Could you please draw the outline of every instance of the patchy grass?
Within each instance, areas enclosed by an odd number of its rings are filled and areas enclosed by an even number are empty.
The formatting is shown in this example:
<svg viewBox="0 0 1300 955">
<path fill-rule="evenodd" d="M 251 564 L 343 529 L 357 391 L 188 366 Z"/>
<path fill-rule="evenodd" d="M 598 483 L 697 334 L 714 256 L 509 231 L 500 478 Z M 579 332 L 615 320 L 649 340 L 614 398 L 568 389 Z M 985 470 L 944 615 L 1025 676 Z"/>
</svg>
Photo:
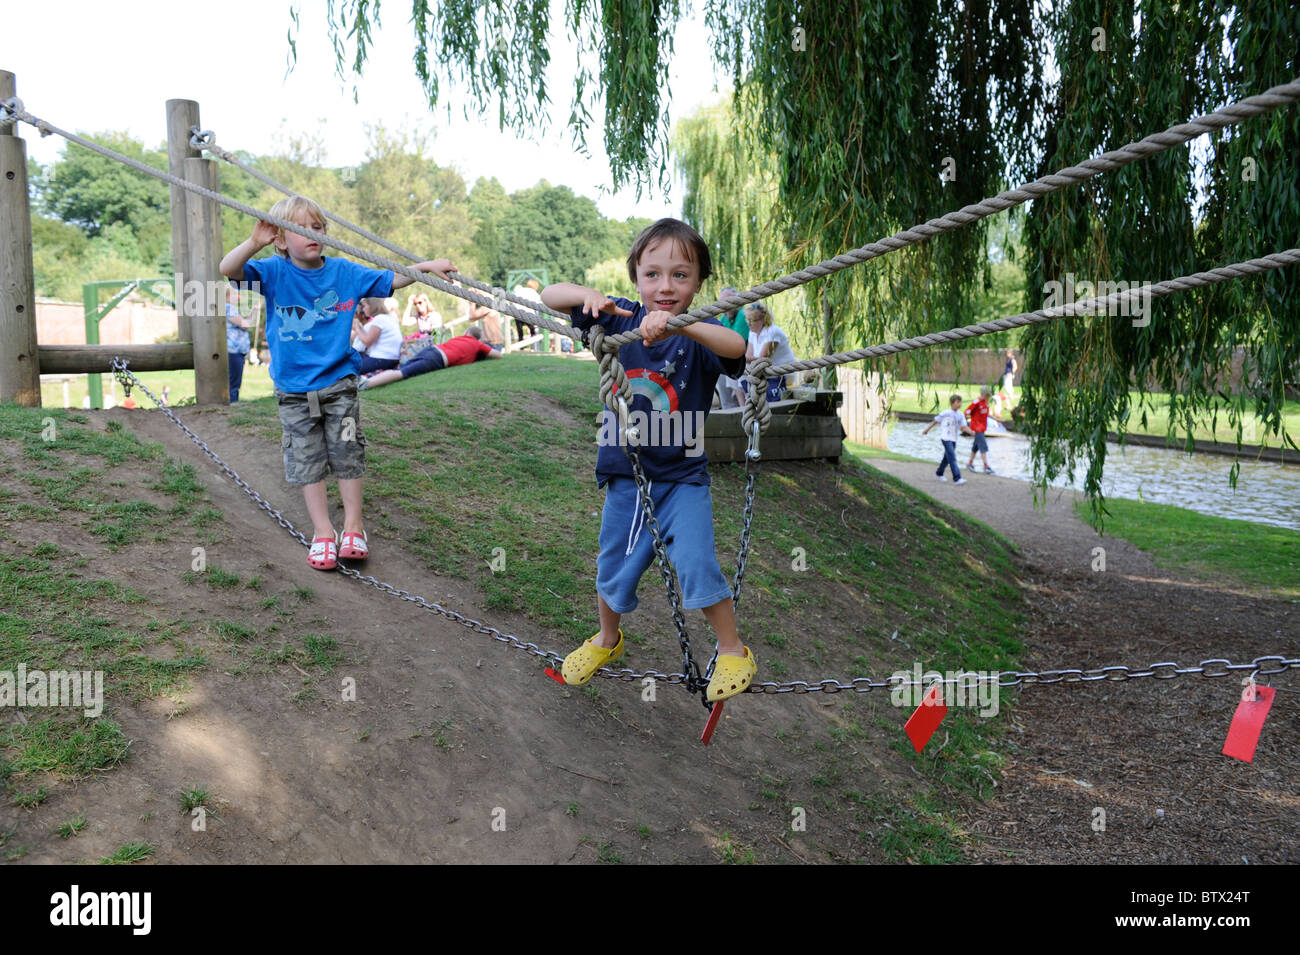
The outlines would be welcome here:
<svg viewBox="0 0 1300 955">
<path fill-rule="evenodd" d="M 198 807 L 208 808 L 211 797 L 206 786 L 196 786 L 182 792 L 180 799 L 181 812 L 188 813 Z"/>
<path fill-rule="evenodd" d="M 62 839 L 68 839 L 74 837 L 89 825 L 84 813 L 79 813 L 62 823 L 54 830 L 56 835 Z"/>
<path fill-rule="evenodd" d="M 131 864 L 146 859 L 156 851 L 156 847 L 144 841 L 123 844 L 109 856 L 100 860 L 99 865 L 122 865 Z"/>
</svg>

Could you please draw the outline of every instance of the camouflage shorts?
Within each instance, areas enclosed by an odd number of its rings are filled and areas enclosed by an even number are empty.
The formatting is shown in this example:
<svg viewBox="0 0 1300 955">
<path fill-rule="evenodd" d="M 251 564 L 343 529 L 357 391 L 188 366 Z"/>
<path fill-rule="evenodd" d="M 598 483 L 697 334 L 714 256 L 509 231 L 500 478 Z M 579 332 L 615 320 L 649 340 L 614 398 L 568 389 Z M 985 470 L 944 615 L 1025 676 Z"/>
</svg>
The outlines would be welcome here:
<svg viewBox="0 0 1300 955">
<path fill-rule="evenodd" d="M 283 431 L 283 445 L 286 481 L 294 484 L 309 485 L 322 481 L 331 474 L 340 479 L 361 478 L 365 471 L 365 440 L 361 431 L 356 376 L 348 376 L 321 390 L 306 394 L 289 394 L 275 389 Z"/>
</svg>

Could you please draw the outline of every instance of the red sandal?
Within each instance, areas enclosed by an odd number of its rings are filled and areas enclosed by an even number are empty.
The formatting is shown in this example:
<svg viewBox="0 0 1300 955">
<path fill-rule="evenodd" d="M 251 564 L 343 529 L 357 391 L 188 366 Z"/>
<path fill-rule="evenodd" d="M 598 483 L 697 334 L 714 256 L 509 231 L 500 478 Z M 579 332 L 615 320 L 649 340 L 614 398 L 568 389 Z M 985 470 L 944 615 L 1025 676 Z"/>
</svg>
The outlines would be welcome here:
<svg viewBox="0 0 1300 955">
<path fill-rule="evenodd" d="M 325 571 L 337 569 L 338 549 L 337 536 L 313 538 L 307 559 L 309 566 L 315 569 Z"/>
<path fill-rule="evenodd" d="M 353 560 L 365 560 L 368 556 L 368 540 L 365 532 L 358 533 L 344 532 L 341 538 L 341 543 L 338 554 L 339 558 Z"/>
</svg>

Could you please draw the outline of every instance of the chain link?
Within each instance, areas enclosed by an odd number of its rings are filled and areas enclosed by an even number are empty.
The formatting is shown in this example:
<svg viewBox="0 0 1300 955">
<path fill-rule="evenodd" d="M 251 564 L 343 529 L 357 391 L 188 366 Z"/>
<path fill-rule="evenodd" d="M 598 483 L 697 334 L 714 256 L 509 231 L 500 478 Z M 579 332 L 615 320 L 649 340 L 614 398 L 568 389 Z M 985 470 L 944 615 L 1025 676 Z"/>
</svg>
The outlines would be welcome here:
<svg viewBox="0 0 1300 955">
<path fill-rule="evenodd" d="M 669 560 L 653 504 L 647 479 L 640 460 L 639 450 L 633 443 L 629 435 L 625 435 L 626 442 L 625 449 L 631 463 L 645 520 L 645 525 L 651 532 L 656 561 L 665 585 L 673 622 L 676 628 L 680 647 L 682 652 L 686 686 L 691 693 L 700 692 L 705 705 L 709 705 L 703 692 L 709 682 L 702 676 L 698 665 L 693 656 L 683 608 L 674 570 Z"/>
<path fill-rule="evenodd" d="M 881 682 L 860 676 L 845 682 L 834 679 L 817 681 L 765 682 L 752 684 L 745 692 L 769 694 L 835 693 L 850 690 L 861 694 L 873 690 L 961 683 L 965 686 L 986 683 L 1007 687 L 1037 684 L 1088 682 L 1101 680 L 1122 681 L 1152 676 L 1159 671 L 1168 671 L 1163 680 L 1187 674 L 1219 679 L 1235 672 L 1254 672 L 1262 676 L 1274 675 L 1300 668 L 1300 659 L 1270 654 L 1239 665 L 1222 658 L 1203 659 L 1198 665 L 1185 668 L 1170 662 L 1153 663 L 1146 667 L 1110 666 L 1088 669 L 1004 672 L 985 674 L 962 673 L 953 678 L 920 681 L 894 677 Z M 339 573 L 526 653 L 557 667 L 564 660 L 561 655 L 404 590 L 340 564 Z M 240 489 L 305 548 L 311 543 L 287 518 L 256 491 L 129 370 L 126 359 L 113 358 L 112 372 L 141 391 Z M 640 671 L 605 667 L 598 671 L 602 677 L 627 682 L 641 682 L 648 678 L 670 685 L 699 686 L 701 678 L 697 667 L 693 673 L 664 673 L 651 669 Z M 733 599 L 739 600 L 739 586 Z"/>
</svg>

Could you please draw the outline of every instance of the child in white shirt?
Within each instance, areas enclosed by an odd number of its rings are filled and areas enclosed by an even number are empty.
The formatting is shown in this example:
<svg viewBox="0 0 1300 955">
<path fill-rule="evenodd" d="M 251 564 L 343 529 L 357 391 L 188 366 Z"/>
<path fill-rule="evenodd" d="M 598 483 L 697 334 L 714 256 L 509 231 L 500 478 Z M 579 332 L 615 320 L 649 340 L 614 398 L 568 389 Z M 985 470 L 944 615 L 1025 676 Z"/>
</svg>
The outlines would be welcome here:
<svg viewBox="0 0 1300 955">
<path fill-rule="evenodd" d="M 958 466 L 955 449 L 959 433 L 971 434 L 961 410 L 962 396 L 954 393 L 950 398 L 950 409 L 937 415 L 934 420 L 921 434 L 926 434 L 938 424 L 940 428 L 939 436 L 944 449 L 944 454 L 935 475 L 940 481 L 944 480 L 944 467 L 951 468 L 954 484 L 963 484 L 967 482 L 961 476 Z"/>
</svg>

